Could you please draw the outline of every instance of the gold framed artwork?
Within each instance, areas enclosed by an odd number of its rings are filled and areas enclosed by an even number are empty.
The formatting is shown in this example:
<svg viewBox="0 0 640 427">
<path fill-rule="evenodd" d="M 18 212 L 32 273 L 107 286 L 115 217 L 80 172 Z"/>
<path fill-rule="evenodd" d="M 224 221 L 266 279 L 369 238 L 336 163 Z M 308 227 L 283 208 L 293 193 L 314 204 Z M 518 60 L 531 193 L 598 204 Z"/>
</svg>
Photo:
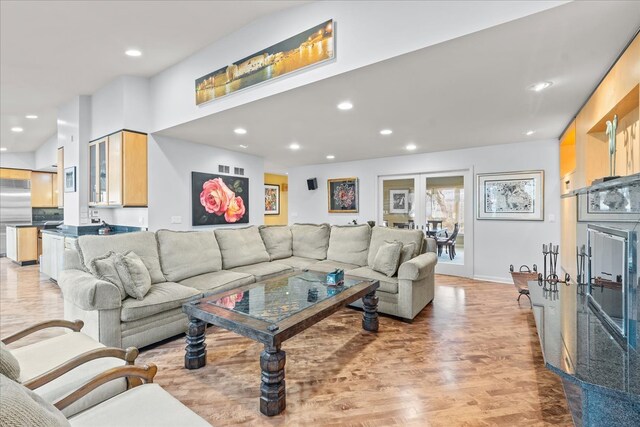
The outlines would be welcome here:
<svg viewBox="0 0 640 427">
<path fill-rule="evenodd" d="M 327 181 L 328 193 L 328 213 L 357 213 L 359 206 L 358 183 L 358 178 L 352 177 L 354 178 L 344 178 L 330 179 Z"/>
</svg>

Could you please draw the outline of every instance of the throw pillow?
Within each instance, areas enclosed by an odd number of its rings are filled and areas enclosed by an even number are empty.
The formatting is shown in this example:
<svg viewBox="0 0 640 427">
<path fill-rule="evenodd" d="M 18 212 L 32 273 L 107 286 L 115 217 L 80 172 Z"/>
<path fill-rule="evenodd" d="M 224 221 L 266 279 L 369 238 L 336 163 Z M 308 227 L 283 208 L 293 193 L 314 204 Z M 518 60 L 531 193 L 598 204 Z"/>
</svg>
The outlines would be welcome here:
<svg viewBox="0 0 640 427">
<path fill-rule="evenodd" d="M 124 255 L 118 254 L 115 263 L 118 274 L 122 280 L 123 285 L 128 295 L 139 300 L 143 300 L 145 296 L 151 288 L 151 278 L 148 270 L 140 257 L 132 251 L 130 251 Z"/>
<path fill-rule="evenodd" d="M 125 288 L 116 268 L 116 261 L 118 254 L 111 251 L 101 257 L 97 257 L 90 261 L 90 272 L 95 276 L 101 280 L 107 281 L 117 286 L 121 295 L 121 299 L 125 299 L 127 295 Z"/>
<path fill-rule="evenodd" d="M 415 242 L 412 242 L 408 244 L 403 244 L 399 265 L 402 265 L 403 263 L 412 259 L 416 248 L 416 246 Z"/>
<path fill-rule="evenodd" d="M 374 260 L 372 269 L 376 271 L 391 277 L 396 274 L 398 268 L 403 245 L 402 243 L 397 241 L 391 242 L 385 241 L 379 248 Z"/>
<path fill-rule="evenodd" d="M 0 374 L 0 425 L 8 427 L 20 427 L 24 426 L 43 427 L 70 427 L 69 422 L 59 410 L 36 393 Z"/>
<path fill-rule="evenodd" d="M 19 362 L 11 352 L 6 346 L 5 344 L 0 341 L 0 374 L 7 376 L 10 379 L 17 382 L 20 374 L 20 367 Z"/>
</svg>

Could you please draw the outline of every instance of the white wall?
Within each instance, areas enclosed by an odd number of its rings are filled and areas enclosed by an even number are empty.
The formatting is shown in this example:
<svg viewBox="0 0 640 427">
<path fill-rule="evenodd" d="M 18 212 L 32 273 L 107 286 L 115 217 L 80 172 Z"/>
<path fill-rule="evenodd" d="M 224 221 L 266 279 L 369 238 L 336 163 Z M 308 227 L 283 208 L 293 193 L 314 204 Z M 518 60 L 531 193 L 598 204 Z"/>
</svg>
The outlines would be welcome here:
<svg viewBox="0 0 640 427">
<path fill-rule="evenodd" d="M 179 230 L 193 230 L 191 214 L 191 171 L 217 173 L 219 164 L 245 168 L 245 177 L 249 178 L 249 220 L 252 225 L 263 225 L 264 213 L 264 160 L 259 157 L 225 150 L 205 145 L 150 134 L 148 144 L 149 180 L 149 208 L 148 227 L 153 231 L 164 228 Z M 179 224 L 171 224 L 171 216 L 179 216 L 183 222 Z M 195 229 L 204 229 L 209 227 L 195 227 Z"/>
<path fill-rule="evenodd" d="M 4 168 L 27 169 L 34 169 L 35 165 L 35 156 L 34 152 L 18 152 L 14 153 L 6 152 L 0 152 L 0 167 Z"/>
<path fill-rule="evenodd" d="M 57 164 L 57 150 L 58 146 L 57 133 L 46 140 L 46 142 L 36 150 L 35 155 L 35 170 L 55 171 L 60 172 L 56 168 L 51 166 Z"/>
<path fill-rule="evenodd" d="M 378 221 L 377 190 L 378 176 L 467 169 L 471 168 L 475 174 L 482 173 L 541 169 L 545 171 L 545 221 L 508 221 L 474 220 L 474 278 L 510 282 L 508 271 L 509 264 L 542 264 L 541 245 L 550 242 L 559 243 L 560 231 L 559 145 L 557 140 L 549 140 L 469 149 L 340 163 L 308 166 L 289 169 L 289 223 L 300 222 L 344 224 L 356 218 L 360 223 L 370 220 Z M 327 178 L 359 177 L 360 210 L 358 214 L 331 214 L 327 212 Z M 313 191 L 307 190 L 306 179 L 314 177 L 318 179 L 318 189 Z"/>
<path fill-rule="evenodd" d="M 562 1 L 449 2 L 443 1 L 422 2 L 410 1 L 376 1 L 340 2 L 316 1 L 270 15 L 255 21 L 153 77 L 151 81 L 152 128 L 154 132 L 335 75 L 516 19 L 566 3 Z M 194 89 L 195 79 L 332 18 L 336 21 L 336 60 L 330 63 L 241 91 L 207 104 L 196 106 Z"/>
</svg>

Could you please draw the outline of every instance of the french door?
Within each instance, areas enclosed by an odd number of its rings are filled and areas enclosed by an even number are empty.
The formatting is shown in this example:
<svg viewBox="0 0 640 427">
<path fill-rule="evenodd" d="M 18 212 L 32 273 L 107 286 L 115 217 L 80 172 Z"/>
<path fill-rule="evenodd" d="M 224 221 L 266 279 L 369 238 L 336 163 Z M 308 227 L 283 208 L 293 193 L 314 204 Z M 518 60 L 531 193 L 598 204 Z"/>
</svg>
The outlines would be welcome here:
<svg viewBox="0 0 640 427">
<path fill-rule="evenodd" d="M 405 175 L 380 176 L 378 184 L 378 224 L 397 228 L 420 229 L 429 237 L 435 238 L 439 243 L 437 273 L 469 277 L 473 277 L 473 174 L 470 169 Z"/>
</svg>

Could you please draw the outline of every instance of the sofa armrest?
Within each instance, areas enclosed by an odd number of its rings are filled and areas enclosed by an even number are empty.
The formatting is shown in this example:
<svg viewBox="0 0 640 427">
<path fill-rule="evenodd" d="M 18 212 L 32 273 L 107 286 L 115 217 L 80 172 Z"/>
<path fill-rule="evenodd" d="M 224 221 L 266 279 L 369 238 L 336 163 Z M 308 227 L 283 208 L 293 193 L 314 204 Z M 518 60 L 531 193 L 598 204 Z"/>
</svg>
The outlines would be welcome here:
<svg viewBox="0 0 640 427">
<path fill-rule="evenodd" d="M 84 310 L 100 310 L 115 309 L 121 307 L 121 295 L 119 290 L 115 284 L 99 279 L 89 273 L 79 270 L 71 269 L 61 271 L 58 278 L 58 284 L 62 291 L 64 299 L 70 301 L 78 307 Z"/>
<path fill-rule="evenodd" d="M 422 279 L 432 274 L 437 263 L 437 255 L 431 251 L 418 256 L 402 264 L 399 269 L 398 274 L 399 280 L 409 280 L 413 281 Z"/>
<path fill-rule="evenodd" d="M 437 244 L 436 239 L 429 237 L 428 236 L 425 240 L 426 248 L 425 253 L 429 253 L 429 252 L 433 253 L 437 253 Z"/>
</svg>

